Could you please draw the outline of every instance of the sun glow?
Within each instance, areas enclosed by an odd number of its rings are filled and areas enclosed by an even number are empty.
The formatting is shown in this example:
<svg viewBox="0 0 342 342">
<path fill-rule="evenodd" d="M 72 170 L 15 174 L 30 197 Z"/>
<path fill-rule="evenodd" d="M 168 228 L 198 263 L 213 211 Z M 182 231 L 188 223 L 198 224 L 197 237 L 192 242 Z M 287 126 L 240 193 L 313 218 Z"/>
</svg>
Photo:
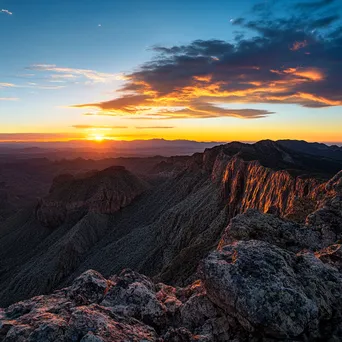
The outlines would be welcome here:
<svg viewBox="0 0 342 342">
<path fill-rule="evenodd" d="M 104 134 L 98 133 L 94 133 L 96 134 L 92 134 L 88 136 L 88 140 L 90 140 L 98 142 L 102 142 L 106 138 Z"/>
</svg>

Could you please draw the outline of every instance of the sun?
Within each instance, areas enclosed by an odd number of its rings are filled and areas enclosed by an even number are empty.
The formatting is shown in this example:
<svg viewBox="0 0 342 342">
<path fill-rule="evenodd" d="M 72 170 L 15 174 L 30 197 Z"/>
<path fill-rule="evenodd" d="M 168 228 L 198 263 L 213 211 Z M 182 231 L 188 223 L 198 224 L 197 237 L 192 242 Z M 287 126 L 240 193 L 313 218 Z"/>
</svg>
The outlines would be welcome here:
<svg viewBox="0 0 342 342">
<path fill-rule="evenodd" d="M 98 142 L 102 142 L 105 138 L 106 137 L 102 134 L 96 134 L 95 136 L 94 134 L 93 140 L 97 141 Z"/>
<path fill-rule="evenodd" d="M 92 134 L 88 136 L 88 140 L 96 141 L 97 142 L 101 142 L 105 139 L 105 135 L 100 133 L 95 133 L 97 134 Z"/>
</svg>

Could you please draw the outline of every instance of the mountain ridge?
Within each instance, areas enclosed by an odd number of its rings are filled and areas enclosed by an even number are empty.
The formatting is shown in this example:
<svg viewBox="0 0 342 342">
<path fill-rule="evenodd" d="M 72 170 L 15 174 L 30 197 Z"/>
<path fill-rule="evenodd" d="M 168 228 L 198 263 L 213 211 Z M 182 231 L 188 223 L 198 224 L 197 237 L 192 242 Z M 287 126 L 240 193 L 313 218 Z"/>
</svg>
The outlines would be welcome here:
<svg viewBox="0 0 342 342">
<path fill-rule="evenodd" d="M 327 181 L 339 168 L 340 162 L 334 160 L 324 164 L 321 157 L 315 158 L 283 147 L 276 142 L 264 141 L 253 145 L 234 143 L 218 146 L 182 160 L 174 159 L 175 168 L 170 160 L 171 173 L 161 169 L 162 178 L 155 172 L 149 176 L 151 186 L 127 206 L 118 212 L 108 215 L 87 210 L 76 210 L 52 232 L 40 224 L 34 211 L 27 217 L 13 219 L 0 227 L 0 245 L 11 245 L 11 241 L 16 241 L 10 253 L 7 246 L 0 255 L 4 265 L 0 269 L 0 303 L 8 304 L 9 294 L 13 301 L 23 299 L 34 294 L 45 293 L 59 287 L 68 285 L 75 277 L 88 269 L 93 268 L 108 276 L 128 266 L 167 283 L 183 286 L 191 282 L 198 263 L 219 243 L 223 231 L 231 218 L 250 209 L 257 209 L 263 212 L 268 212 L 303 223 L 309 213 L 314 211 L 327 193 Z M 42 269 L 48 281 L 37 288 Z M 28 235 L 32 237 L 22 247 L 21 243 Z M 316 169 L 311 168 L 313 161 L 320 162 Z"/>
</svg>

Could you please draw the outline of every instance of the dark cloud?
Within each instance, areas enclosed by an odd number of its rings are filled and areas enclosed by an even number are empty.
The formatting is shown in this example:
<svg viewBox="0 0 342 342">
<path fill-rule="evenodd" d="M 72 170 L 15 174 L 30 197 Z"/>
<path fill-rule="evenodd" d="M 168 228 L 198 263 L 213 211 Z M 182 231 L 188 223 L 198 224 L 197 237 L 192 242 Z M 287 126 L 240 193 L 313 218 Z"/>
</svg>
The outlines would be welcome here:
<svg viewBox="0 0 342 342">
<path fill-rule="evenodd" d="M 155 58 L 130 74 L 126 75 L 126 82 L 121 90 L 122 95 L 110 101 L 77 105 L 77 107 L 96 107 L 106 115 L 128 115 L 135 114 L 141 117 L 163 119 L 233 117 L 251 119 L 263 118 L 274 113 L 260 109 L 230 109 L 229 103 L 249 104 L 258 103 L 280 103 L 296 104 L 312 108 L 342 105 L 342 86 L 339 75 L 342 69 L 342 31 L 338 14 L 325 11 L 324 15 L 312 13 L 313 8 L 323 8 L 332 1 L 319 1 L 307 6 L 303 3 L 296 5 L 303 10 L 277 19 L 261 15 L 250 20 L 239 18 L 231 22 L 241 28 L 233 43 L 221 40 L 196 40 L 187 45 L 163 46 L 152 47 L 156 54 Z M 308 9 L 307 16 L 302 13 Z"/>
<path fill-rule="evenodd" d="M 314 29 L 320 28 L 324 28 L 329 26 L 335 22 L 339 20 L 340 16 L 336 14 L 334 15 L 332 15 L 318 19 L 312 22 L 312 23 L 311 27 Z"/>
<path fill-rule="evenodd" d="M 188 45 L 178 46 L 174 46 L 169 48 L 160 46 L 153 47 L 153 51 L 164 53 L 162 54 L 176 55 L 180 55 L 192 57 L 204 56 L 207 57 L 219 55 L 228 51 L 234 49 L 234 45 L 221 40 L 216 40 L 197 40 Z"/>
<path fill-rule="evenodd" d="M 335 0 L 319 0 L 321 1 L 317 1 L 303 2 L 299 3 L 294 6 L 295 8 L 303 10 L 318 10 L 323 8 L 335 2 Z"/>
</svg>

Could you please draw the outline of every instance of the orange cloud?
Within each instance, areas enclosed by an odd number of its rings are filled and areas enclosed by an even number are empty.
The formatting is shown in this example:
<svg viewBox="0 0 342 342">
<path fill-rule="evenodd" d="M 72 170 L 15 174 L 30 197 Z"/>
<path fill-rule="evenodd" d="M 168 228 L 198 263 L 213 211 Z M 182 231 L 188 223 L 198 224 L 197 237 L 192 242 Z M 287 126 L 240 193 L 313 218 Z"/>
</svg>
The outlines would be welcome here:
<svg viewBox="0 0 342 342">
<path fill-rule="evenodd" d="M 289 68 L 282 71 L 286 74 L 290 74 L 306 78 L 313 81 L 322 81 L 325 77 L 324 73 L 319 69 L 317 68 Z"/>
<path fill-rule="evenodd" d="M 236 44 L 220 40 L 196 40 L 187 45 L 181 45 L 168 47 L 158 46 L 153 49 L 158 53 L 156 57 L 125 77 L 125 85 L 119 90 L 117 99 L 102 102 L 76 105 L 75 107 L 86 107 L 95 108 L 104 115 L 119 116 L 137 116 L 149 119 L 153 117 L 157 119 L 214 118 L 218 117 L 261 118 L 274 113 L 264 110 L 252 110 L 242 109 L 238 111 L 229 108 L 229 103 L 283 103 L 296 104 L 307 107 L 339 106 L 342 100 L 340 88 L 339 72 L 341 68 L 341 61 L 337 59 L 339 40 L 336 40 L 340 33 L 338 30 L 328 38 L 315 32 L 321 27 L 325 28 L 335 21 L 336 17 L 326 17 L 313 20 L 292 17 L 274 22 L 267 20 L 253 21 L 239 20 L 234 23 L 256 31 L 258 36 L 247 38 L 236 37 Z M 304 49 L 309 44 L 315 52 L 310 55 L 292 52 Z"/>
<path fill-rule="evenodd" d="M 196 76 L 192 77 L 194 78 L 194 80 L 202 82 L 210 82 L 212 79 L 212 75 L 205 75 L 203 76 Z"/>
<path fill-rule="evenodd" d="M 299 50 L 307 46 L 308 44 L 309 43 L 305 40 L 303 41 L 298 41 L 294 42 L 291 48 L 290 49 L 290 50 L 295 51 Z"/>
<path fill-rule="evenodd" d="M 73 125 L 72 127 L 77 129 L 90 130 L 106 130 L 121 129 L 125 129 L 129 127 L 125 126 L 105 126 L 91 125 L 87 125 L 81 124 L 79 125 Z"/>
</svg>

